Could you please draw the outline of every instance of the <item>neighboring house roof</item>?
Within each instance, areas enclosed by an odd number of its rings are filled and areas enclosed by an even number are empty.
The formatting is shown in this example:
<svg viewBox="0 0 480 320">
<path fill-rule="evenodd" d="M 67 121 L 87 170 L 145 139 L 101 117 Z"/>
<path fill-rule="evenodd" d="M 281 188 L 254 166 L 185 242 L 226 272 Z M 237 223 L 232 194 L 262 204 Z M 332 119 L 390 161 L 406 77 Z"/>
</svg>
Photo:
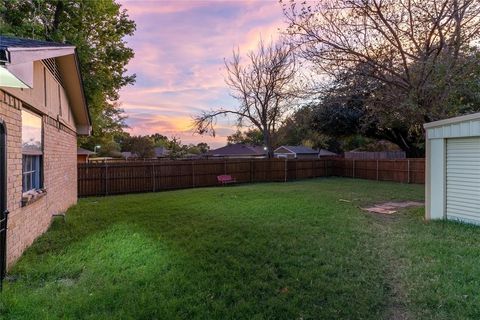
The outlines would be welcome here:
<svg viewBox="0 0 480 320">
<path fill-rule="evenodd" d="M 335 153 L 327 150 L 325 149 L 320 149 L 319 152 L 318 151 L 320 157 L 325 156 L 337 156 L 339 155 Z"/>
<path fill-rule="evenodd" d="M 92 155 L 96 154 L 95 152 L 85 149 L 81 148 L 77 148 L 77 155 Z"/>
<path fill-rule="evenodd" d="M 121 152 L 122 157 L 126 159 L 131 158 L 136 158 L 139 156 L 135 153 L 129 152 Z"/>
<path fill-rule="evenodd" d="M 203 158 L 203 155 L 201 154 L 196 154 L 188 153 L 184 155 L 183 154 L 183 158 L 188 159 L 198 159 Z"/>
<path fill-rule="evenodd" d="M 275 149 L 274 153 L 283 148 L 292 153 L 297 154 L 317 154 L 320 152 L 318 151 L 313 149 L 305 146 L 282 146 L 276 149 Z"/>
<path fill-rule="evenodd" d="M 0 68 L 3 68 L 4 73 L 8 72 L 13 77 L 17 78 L 19 83 L 23 83 L 22 88 L 33 88 L 33 62 L 42 60 L 53 59 L 63 86 L 67 95 L 74 118 L 78 134 L 83 135 L 89 135 L 91 131 L 91 119 L 85 97 L 78 57 L 75 46 L 67 44 L 5 36 L 0 36 Z"/>
<path fill-rule="evenodd" d="M 263 156 L 267 154 L 263 147 L 259 146 L 254 146 L 242 144 L 232 144 L 220 148 L 208 151 L 207 154 L 209 156 Z"/>
<path fill-rule="evenodd" d="M 170 150 L 169 150 L 164 147 L 154 147 L 155 157 L 159 158 L 168 156 L 170 154 Z"/>
</svg>

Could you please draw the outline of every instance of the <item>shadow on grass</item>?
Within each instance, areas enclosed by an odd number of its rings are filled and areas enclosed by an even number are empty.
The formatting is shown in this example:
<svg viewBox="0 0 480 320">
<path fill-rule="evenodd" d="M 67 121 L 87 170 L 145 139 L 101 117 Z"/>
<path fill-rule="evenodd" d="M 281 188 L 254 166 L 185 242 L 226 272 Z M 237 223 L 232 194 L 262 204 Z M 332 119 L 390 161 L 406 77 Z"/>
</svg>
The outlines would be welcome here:
<svg viewBox="0 0 480 320">
<path fill-rule="evenodd" d="M 0 312 L 12 318 L 28 318 L 34 314 L 37 318 L 184 318 L 234 319 L 271 318 L 379 318 L 384 312 L 386 289 L 383 264 L 375 245 L 375 229 L 371 225 L 372 221 L 360 214 L 352 204 L 338 202 L 338 197 L 350 197 L 349 188 L 333 184 L 332 190 L 318 189 L 311 183 L 272 188 L 272 184 L 252 187 L 195 190 L 82 200 L 79 205 L 70 210 L 66 223 L 56 220 L 49 232 L 39 239 L 11 272 L 18 280 L 8 284 L 0 303 Z"/>
</svg>

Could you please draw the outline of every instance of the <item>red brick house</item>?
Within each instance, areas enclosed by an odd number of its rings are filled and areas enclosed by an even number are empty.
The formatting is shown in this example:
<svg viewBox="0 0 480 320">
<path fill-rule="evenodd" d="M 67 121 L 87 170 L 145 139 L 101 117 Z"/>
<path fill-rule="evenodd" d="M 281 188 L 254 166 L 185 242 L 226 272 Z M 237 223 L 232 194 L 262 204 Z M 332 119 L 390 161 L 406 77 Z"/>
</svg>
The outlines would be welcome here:
<svg viewBox="0 0 480 320">
<path fill-rule="evenodd" d="M 27 247 L 49 227 L 53 215 L 62 213 L 77 201 L 77 135 L 90 135 L 91 123 L 83 89 L 75 47 L 64 44 L 0 36 L 0 205 L 0 271 L 4 274 L 5 267 L 16 261 Z M 5 228 L 8 221 L 8 229 Z"/>
</svg>

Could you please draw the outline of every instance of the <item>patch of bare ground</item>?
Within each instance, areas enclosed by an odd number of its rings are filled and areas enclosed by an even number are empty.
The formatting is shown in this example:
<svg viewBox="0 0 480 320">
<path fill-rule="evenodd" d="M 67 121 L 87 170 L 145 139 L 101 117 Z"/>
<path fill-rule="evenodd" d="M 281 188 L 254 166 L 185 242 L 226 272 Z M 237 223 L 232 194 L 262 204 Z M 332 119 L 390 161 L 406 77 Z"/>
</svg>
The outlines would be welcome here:
<svg viewBox="0 0 480 320">
<path fill-rule="evenodd" d="M 373 213 L 384 214 L 388 214 L 388 215 L 396 213 L 401 209 L 411 207 L 415 207 L 422 206 L 424 202 L 412 201 L 405 201 L 401 202 L 387 202 L 379 204 L 376 204 L 372 206 L 364 208 L 361 208 L 362 210 L 367 211 Z"/>
<path fill-rule="evenodd" d="M 413 201 L 405 201 L 403 202 L 387 202 L 360 208 L 369 216 L 373 218 L 378 230 L 377 244 L 381 258 L 385 260 L 385 277 L 388 288 L 388 297 L 386 303 L 385 319 L 394 320 L 405 320 L 412 319 L 409 313 L 407 306 L 406 292 L 403 284 L 401 271 L 405 263 L 400 253 L 397 240 L 399 230 L 398 225 L 402 223 L 402 212 L 405 208 L 422 206 L 423 202 Z"/>
</svg>

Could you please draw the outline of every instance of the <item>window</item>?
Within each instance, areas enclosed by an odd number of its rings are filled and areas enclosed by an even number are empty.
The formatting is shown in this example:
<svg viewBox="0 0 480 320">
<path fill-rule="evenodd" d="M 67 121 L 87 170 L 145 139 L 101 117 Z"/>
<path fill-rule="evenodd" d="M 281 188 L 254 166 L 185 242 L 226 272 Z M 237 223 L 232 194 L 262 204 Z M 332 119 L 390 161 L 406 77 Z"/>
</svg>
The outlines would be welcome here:
<svg viewBox="0 0 480 320">
<path fill-rule="evenodd" d="M 42 127 L 42 117 L 22 108 L 22 176 L 22 191 L 25 192 L 42 188 L 42 166 L 43 150 Z"/>
<path fill-rule="evenodd" d="M 41 188 L 41 178 L 40 174 L 41 170 L 41 156 L 23 155 L 22 173 L 23 177 L 22 186 L 22 191 L 24 192 Z"/>
</svg>

